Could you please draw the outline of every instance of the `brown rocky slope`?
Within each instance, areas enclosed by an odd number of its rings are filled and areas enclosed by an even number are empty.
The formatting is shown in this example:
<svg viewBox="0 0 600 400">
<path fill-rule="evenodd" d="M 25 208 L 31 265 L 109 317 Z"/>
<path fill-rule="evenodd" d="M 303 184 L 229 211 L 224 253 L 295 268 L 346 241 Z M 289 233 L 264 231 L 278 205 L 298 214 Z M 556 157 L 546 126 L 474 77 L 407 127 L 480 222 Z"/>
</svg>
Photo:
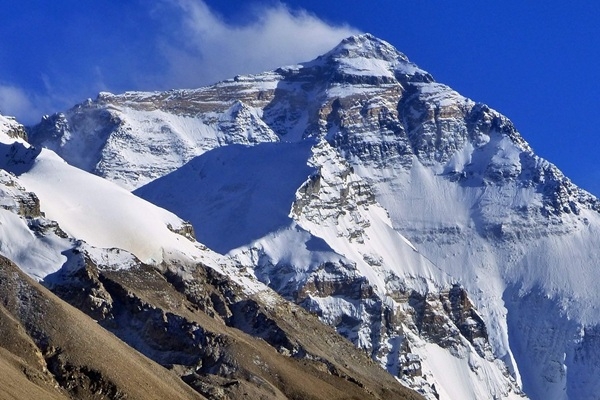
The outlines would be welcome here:
<svg viewBox="0 0 600 400">
<path fill-rule="evenodd" d="M 95 399 L 192 399 L 196 398 L 309 399 L 416 399 L 420 397 L 402 386 L 344 339 L 303 310 L 275 296 L 268 299 L 251 299 L 225 277 L 200 265 L 192 271 L 193 279 L 183 279 L 172 269 L 165 269 L 164 274 L 141 264 L 130 270 L 104 271 L 88 261 L 87 267 L 74 272 L 53 290 L 94 317 L 97 322 L 57 297 L 46 288 L 29 278 L 8 259 L 0 258 L 0 399 L 60 398 Z"/>
</svg>

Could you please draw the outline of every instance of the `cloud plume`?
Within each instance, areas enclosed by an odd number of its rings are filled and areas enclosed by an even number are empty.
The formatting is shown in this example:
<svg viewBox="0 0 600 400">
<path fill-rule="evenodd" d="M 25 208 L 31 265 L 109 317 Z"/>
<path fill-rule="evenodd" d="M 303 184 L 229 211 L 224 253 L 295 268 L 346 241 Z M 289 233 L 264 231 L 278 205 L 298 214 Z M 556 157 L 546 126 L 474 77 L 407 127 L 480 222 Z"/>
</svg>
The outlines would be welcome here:
<svg viewBox="0 0 600 400">
<path fill-rule="evenodd" d="M 36 96 L 31 96 L 24 89 L 10 85 L 4 85 L 0 84 L 0 114 L 7 116 L 17 116 L 21 122 L 27 123 L 31 123 L 40 118 L 40 104 L 35 104 L 39 101 L 43 101 Z"/>
<path fill-rule="evenodd" d="M 293 11 L 282 4 L 273 5 L 253 9 L 250 22 L 240 25 L 229 23 L 216 14 L 203 1 L 183 0 L 169 2 L 180 11 L 181 23 L 180 31 L 162 38 L 161 48 L 168 63 L 166 80 L 170 85 L 180 87 L 194 87 L 212 83 L 222 79 L 232 77 L 237 74 L 254 73 L 272 69 L 281 66 L 309 60 L 331 49 L 343 38 L 358 33 L 356 29 L 346 26 L 332 26 L 305 11 Z"/>
<path fill-rule="evenodd" d="M 334 26 L 305 11 L 292 9 L 281 3 L 262 4 L 258 2 L 233 22 L 220 15 L 201 0 L 162 0 L 155 2 L 117 2 L 112 9 L 96 5 L 67 6 L 59 4 L 53 12 L 65 15 L 63 24 L 57 30 L 52 15 L 40 14 L 40 26 L 49 27 L 46 31 L 32 31 L 28 47 L 22 48 L 0 49 L 0 56 L 6 56 L 8 60 L 28 59 L 23 68 L 12 68 L 7 64 L 0 67 L 0 113 L 13 115 L 26 125 L 38 122 L 42 115 L 65 110 L 89 97 L 94 98 L 100 90 L 120 93 L 129 90 L 151 91 L 205 86 L 236 75 L 261 72 L 282 66 L 310 60 L 332 48 L 343 38 L 359 32 L 348 26 Z M 11 32 L 0 29 L 5 35 Z"/>
</svg>

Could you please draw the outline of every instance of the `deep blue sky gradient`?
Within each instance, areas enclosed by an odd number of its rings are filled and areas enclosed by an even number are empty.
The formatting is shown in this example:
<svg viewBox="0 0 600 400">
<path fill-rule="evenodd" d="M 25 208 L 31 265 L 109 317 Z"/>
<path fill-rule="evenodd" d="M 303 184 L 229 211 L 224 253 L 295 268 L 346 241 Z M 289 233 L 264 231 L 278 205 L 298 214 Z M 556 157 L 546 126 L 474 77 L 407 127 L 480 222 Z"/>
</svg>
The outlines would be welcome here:
<svg viewBox="0 0 600 400">
<path fill-rule="evenodd" d="M 600 82 L 596 74 L 600 69 L 600 3 L 555 1 L 533 2 L 510 0 L 499 2 L 483 1 L 383 0 L 305 1 L 289 0 L 284 3 L 294 12 L 304 10 L 333 25 L 345 24 L 364 32 L 369 32 L 389 42 L 441 82 L 445 83 L 473 100 L 486 103 L 509 117 L 538 154 L 556 164 L 577 184 L 600 195 L 600 166 L 596 155 L 600 148 L 598 129 Z M 174 8 L 167 5 L 170 0 L 114 0 L 92 1 L 61 0 L 54 2 L 32 0 L 6 2 L 0 15 L 0 85 L 19 88 L 30 98 L 34 112 L 47 113 L 67 108 L 102 90 L 117 92 L 128 90 L 160 90 L 168 88 L 162 78 L 166 64 L 157 35 L 169 36 L 179 29 L 180 18 Z M 240 1 L 206 0 L 207 4 L 229 24 L 242 26 L 256 20 L 256 9 L 281 4 L 275 1 Z M 20 117 L 27 123 L 33 122 L 31 112 Z M 254 72 L 239 64 L 239 73 Z"/>
</svg>

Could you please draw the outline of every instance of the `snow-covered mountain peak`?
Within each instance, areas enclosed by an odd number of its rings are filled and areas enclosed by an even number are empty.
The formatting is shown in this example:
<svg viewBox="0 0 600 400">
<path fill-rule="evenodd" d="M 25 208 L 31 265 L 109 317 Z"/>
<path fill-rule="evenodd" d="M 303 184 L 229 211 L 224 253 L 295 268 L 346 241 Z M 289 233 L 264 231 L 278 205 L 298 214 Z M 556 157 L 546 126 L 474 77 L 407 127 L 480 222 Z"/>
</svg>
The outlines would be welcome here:
<svg viewBox="0 0 600 400">
<path fill-rule="evenodd" d="M 351 76 L 379 78 L 380 83 L 391 83 L 395 81 L 417 76 L 423 81 L 430 82 L 434 80 L 427 72 L 420 69 L 414 64 L 410 62 L 406 56 L 387 42 L 367 33 L 346 38 L 337 46 L 329 52 L 318 58 L 313 62 L 305 64 L 306 67 L 323 63 L 335 69 L 338 73 Z"/>
<path fill-rule="evenodd" d="M 599 296 L 595 288 L 600 231 L 600 201 L 577 187 L 551 163 L 538 157 L 508 118 L 436 81 L 387 43 L 368 34 L 350 37 L 316 60 L 259 74 L 239 76 L 205 88 L 145 93 L 104 94 L 49 119 L 31 130 L 32 143 L 56 150 L 66 161 L 120 184 L 139 195 L 195 223 L 197 236 L 208 246 L 244 261 L 263 282 L 314 312 L 364 348 L 374 350 L 374 358 L 414 387 L 426 387 L 425 376 L 443 393 L 454 393 L 455 383 L 445 379 L 448 362 L 461 365 L 455 379 L 465 379 L 467 387 L 480 379 L 469 349 L 498 367 L 476 394 L 450 395 L 441 398 L 485 398 L 492 385 L 500 398 L 517 392 L 506 370 L 535 398 L 563 398 L 568 390 L 571 398 L 589 398 L 600 385 L 582 383 L 593 374 L 569 374 L 564 371 L 600 370 L 587 360 L 595 360 L 593 331 L 600 325 Z M 475 309 L 485 347 L 469 334 L 470 322 L 444 305 L 452 283 L 459 283 Z M 436 348 L 448 334 L 458 339 L 457 328 L 464 337 L 449 347 Z M 452 320 L 439 332 L 436 320 L 447 309 Z M 417 338 L 430 331 L 427 344 Z"/>
<path fill-rule="evenodd" d="M 353 58 L 360 57 L 369 58 L 374 58 L 390 62 L 398 61 L 408 62 L 408 58 L 404 54 L 400 52 L 387 42 L 376 37 L 371 34 L 367 33 L 366 34 L 354 35 L 342 40 L 338 45 L 321 57 L 344 58 L 344 57 Z"/>
<path fill-rule="evenodd" d="M 0 134 L 4 135 L 9 138 L 15 139 L 19 138 L 20 139 L 27 140 L 27 135 L 24 126 L 16 121 L 15 117 L 9 117 L 0 115 Z M 1 142 L 6 142 L 3 138 Z"/>
</svg>

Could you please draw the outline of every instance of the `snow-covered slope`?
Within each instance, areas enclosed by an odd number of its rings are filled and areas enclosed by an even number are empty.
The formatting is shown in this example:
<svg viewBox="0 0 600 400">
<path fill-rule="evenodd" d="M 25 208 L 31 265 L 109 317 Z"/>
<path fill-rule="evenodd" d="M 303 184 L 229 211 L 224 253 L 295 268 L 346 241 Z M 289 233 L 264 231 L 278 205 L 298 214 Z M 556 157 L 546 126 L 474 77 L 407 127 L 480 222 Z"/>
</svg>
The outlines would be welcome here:
<svg viewBox="0 0 600 400">
<path fill-rule="evenodd" d="M 234 259 L 253 266 L 255 275 L 274 289 L 312 311 L 367 351 L 393 374 L 429 396 L 476 399 L 517 396 L 519 383 L 531 399 L 573 399 L 597 397 L 600 352 L 595 344 L 600 321 L 597 262 L 600 245 L 600 201 L 571 183 L 554 165 L 536 156 L 508 119 L 487 106 L 473 102 L 438 82 L 385 42 L 366 34 L 346 39 L 332 51 L 313 61 L 258 75 L 238 77 L 206 88 L 158 93 L 103 94 L 64 113 L 48 117 L 29 132 L 33 142 L 55 150 L 69 162 L 112 181 L 192 222 L 201 241 Z"/>
<path fill-rule="evenodd" d="M 193 224 L 198 240 L 214 250 L 224 254 L 235 248 L 245 245 L 289 224 L 289 208 L 294 199 L 295 192 L 313 171 L 306 162 L 311 152 L 311 143 L 266 143 L 250 147 L 234 145 L 217 148 L 195 158 L 177 170 L 135 191 L 134 193 L 162 207 L 166 206 L 175 213 Z"/>
<path fill-rule="evenodd" d="M 56 223 L 45 218 L 41 212 L 37 195 L 27 190 L 14 175 L 3 169 L 0 172 L 0 234 L 3 239 L 0 244 L 0 254 L 14 261 L 28 274 L 39 279 L 59 269 L 67 259 L 62 253 L 66 250 L 72 248 L 73 244 L 60 229 Z M 5 164 L 13 160 L 18 148 L 27 146 L 16 132 L 24 132 L 23 128 L 12 119 L 0 116 L 0 163 Z M 13 142 L 18 147 L 12 147 Z"/>
<path fill-rule="evenodd" d="M 41 201 L 41 208 L 47 217 L 59 222 L 62 229 L 71 236 L 81 239 L 94 246 L 105 248 L 119 248 L 129 251 L 144 262 L 152 264 L 159 263 L 171 254 L 180 252 L 192 258 L 197 251 L 195 243 L 182 235 L 174 232 L 182 230 L 185 224 L 173 214 L 140 199 L 110 182 L 68 165 L 54 153 L 43 149 L 28 169 L 19 174 L 19 181 L 29 190 L 37 194 Z"/>
<path fill-rule="evenodd" d="M 241 398 L 344 398 L 348 392 L 360 398 L 418 399 L 422 397 L 403 387 L 391 376 L 384 375 L 377 364 L 307 312 L 277 295 L 254 277 L 243 264 L 215 253 L 195 240 L 191 226 L 172 214 L 134 195 L 115 184 L 67 164 L 51 150 L 36 148 L 23 141 L 24 128 L 13 120 L 0 116 L 0 353 L 0 366 L 10 387 L 8 397 L 25 398 L 39 387 L 53 389 L 56 396 L 80 398 L 120 397 L 147 398 Z M 271 205 L 293 200 L 293 190 L 289 199 L 283 200 L 278 194 L 260 210 L 266 216 Z M 239 226 L 248 232 L 260 218 L 251 219 Z M 42 281 L 44 288 L 23 275 L 17 268 Z M 310 145 L 302 145 L 304 153 L 310 152 Z M 22 388 L 12 388 L 17 381 Z M 265 200 L 257 194 L 255 201 Z M 269 186 L 258 186 L 259 191 Z"/>
<path fill-rule="evenodd" d="M 0 244 L 0 254 L 13 261 L 29 275 L 39 280 L 47 280 L 61 269 L 80 268 L 83 254 L 109 269 L 129 268 L 136 260 L 155 266 L 175 264 L 183 268 L 200 263 L 227 274 L 251 293 L 269 290 L 234 264 L 195 240 L 193 228 L 174 214 L 134 195 L 115 184 L 70 165 L 50 150 L 33 147 L 21 138 L 25 136 L 23 127 L 12 119 L 0 116 L 0 231 L 3 239 Z"/>
<path fill-rule="evenodd" d="M 199 100 L 215 96 L 208 90 L 175 91 L 164 93 L 130 93 L 120 96 L 115 96 L 109 93 L 101 93 L 94 102 L 89 100 L 63 114 L 57 114 L 46 118 L 31 132 L 37 143 L 57 152 L 72 165 L 107 178 L 128 189 L 133 189 L 176 169 L 194 157 L 218 146 L 232 144 L 250 144 L 277 141 L 277 137 L 260 118 L 259 110 L 249 107 L 240 101 L 216 101 L 217 112 L 198 113 L 204 107 L 197 104 Z"/>
<path fill-rule="evenodd" d="M 39 208 L 46 218 L 59 222 L 61 229 L 70 237 L 82 240 L 95 247 L 108 248 L 118 248 L 128 251 L 147 263 L 161 263 L 165 256 L 175 253 L 192 258 L 198 251 L 194 243 L 187 238 L 174 232 L 183 228 L 184 223 L 173 214 L 140 199 L 114 184 L 69 165 L 52 152 L 44 149 L 40 151 L 19 140 L 12 143 L 0 143 L 1 166 L 8 184 L 14 187 L 17 183 L 40 200 Z M 55 271 L 62 265 L 61 261 L 49 268 Z M 62 249 L 54 244 L 49 244 L 47 249 Z M 14 240 L 23 244 L 26 240 Z M 4 142 L 11 142 L 6 136 Z"/>
</svg>

